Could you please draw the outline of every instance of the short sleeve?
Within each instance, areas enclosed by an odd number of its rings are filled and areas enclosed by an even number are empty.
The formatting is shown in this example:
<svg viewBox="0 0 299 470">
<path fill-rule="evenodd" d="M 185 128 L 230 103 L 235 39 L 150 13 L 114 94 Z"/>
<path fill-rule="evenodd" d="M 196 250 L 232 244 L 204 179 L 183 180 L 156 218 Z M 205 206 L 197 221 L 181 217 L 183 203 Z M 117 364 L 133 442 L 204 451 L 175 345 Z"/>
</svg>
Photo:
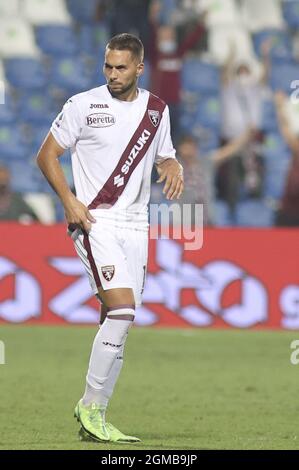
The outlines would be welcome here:
<svg viewBox="0 0 299 470">
<path fill-rule="evenodd" d="M 175 158 L 176 154 L 176 150 L 174 149 L 171 137 L 170 126 L 170 122 L 169 109 L 167 105 L 164 110 L 162 119 L 160 125 L 159 141 L 158 142 L 156 158 L 155 159 L 155 163 L 160 163 L 164 160 L 170 158 Z"/>
<path fill-rule="evenodd" d="M 80 136 L 82 126 L 80 120 L 80 115 L 77 107 L 73 100 L 74 99 L 69 99 L 65 104 L 62 110 L 53 122 L 50 130 L 52 134 L 57 142 L 62 148 L 67 149 L 73 147 L 76 143 Z"/>
</svg>

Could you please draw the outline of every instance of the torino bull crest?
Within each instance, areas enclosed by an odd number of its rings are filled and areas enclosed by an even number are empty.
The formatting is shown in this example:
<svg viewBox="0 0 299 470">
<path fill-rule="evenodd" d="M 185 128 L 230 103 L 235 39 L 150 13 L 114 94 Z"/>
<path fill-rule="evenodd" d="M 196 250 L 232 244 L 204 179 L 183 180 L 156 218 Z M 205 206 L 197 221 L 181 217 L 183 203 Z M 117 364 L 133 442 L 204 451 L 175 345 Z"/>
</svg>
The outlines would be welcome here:
<svg viewBox="0 0 299 470">
<path fill-rule="evenodd" d="M 155 128 L 156 127 L 159 125 L 160 119 L 160 112 L 155 110 L 148 110 L 148 114 L 151 121 Z"/>
<path fill-rule="evenodd" d="M 106 280 L 107 281 L 111 281 L 114 275 L 115 271 L 115 266 L 113 265 L 109 265 L 111 266 L 105 266 L 101 267 L 101 271 L 103 275 Z"/>
</svg>

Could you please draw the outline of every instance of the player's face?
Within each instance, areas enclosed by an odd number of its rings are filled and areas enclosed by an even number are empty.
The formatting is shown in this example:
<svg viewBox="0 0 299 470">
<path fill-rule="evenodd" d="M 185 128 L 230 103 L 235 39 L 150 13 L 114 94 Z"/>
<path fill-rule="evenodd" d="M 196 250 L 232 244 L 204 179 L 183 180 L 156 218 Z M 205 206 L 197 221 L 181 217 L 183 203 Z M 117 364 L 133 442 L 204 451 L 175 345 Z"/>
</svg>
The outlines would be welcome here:
<svg viewBox="0 0 299 470">
<path fill-rule="evenodd" d="M 134 58 L 131 52 L 127 50 L 110 50 L 108 47 L 105 54 L 105 61 L 103 71 L 112 95 L 119 98 L 125 97 L 136 90 L 138 77 L 143 73 L 143 63 L 138 63 L 138 59 Z"/>
</svg>

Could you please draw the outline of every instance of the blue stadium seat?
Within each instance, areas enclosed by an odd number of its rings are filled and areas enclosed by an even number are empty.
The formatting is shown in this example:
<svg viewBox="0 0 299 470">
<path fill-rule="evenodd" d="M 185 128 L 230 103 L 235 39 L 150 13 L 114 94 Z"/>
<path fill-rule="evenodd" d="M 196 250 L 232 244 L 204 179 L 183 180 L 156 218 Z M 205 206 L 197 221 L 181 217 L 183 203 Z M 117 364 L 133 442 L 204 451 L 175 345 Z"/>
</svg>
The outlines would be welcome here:
<svg viewBox="0 0 299 470">
<path fill-rule="evenodd" d="M 40 60 L 28 58 L 15 58 L 13 59 L 6 59 L 5 64 L 6 77 L 12 86 L 28 90 L 45 88 L 47 84 L 46 75 L 44 68 Z"/>
<path fill-rule="evenodd" d="M 285 93 L 289 95 L 294 91 L 291 87 L 292 82 L 298 80 L 299 74 L 299 64 L 294 64 L 288 63 L 290 64 L 273 64 L 271 68 L 270 77 L 270 85 L 274 91 L 281 90 L 285 92 Z"/>
<path fill-rule="evenodd" d="M 46 54 L 52 55 L 56 57 L 75 56 L 79 51 L 79 46 L 78 39 L 74 31 L 70 26 L 54 25 L 39 26 L 36 31 L 36 37 L 38 45 L 42 50 Z"/>
<path fill-rule="evenodd" d="M 277 118 L 275 106 L 273 102 L 273 100 L 264 100 L 262 106 L 262 116 L 261 129 L 265 132 L 269 133 L 267 132 L 278 133 L 279 132 Z"/>
<path fill-rule="evenodd" d="M 199 102 L 199 106 L 198 111 L 196 117 L 196 123 L 204 127 L 212 129 L 220 133 L 221 123 L 221 109 L 220 102 L 218 97 L 211 96 L 207 96 L 202 98 Z"/>
<path fill-rule="evenodd" d="M 177 1 L 175 0 L 163 0 L 163 2 L 161 2 L 161 9 L 159 15 L 159 23 L 164 24 L 169 24 L 171 21 L 172 15 L 177 6 Z"/>
<path fill-rule="evenodd" d="M 67 150 L 60 158 L 60 163 L 62 167 L 64 174 L 69 186 L 72 187 L 74 186 L 72 170 L 71 155 L 70 150 Z"/>
<path fill-rule="evenodd" d="M 299 4 L 298 0 L 289 0 L 283 2 L 283 14 L 284 18 L 288 24 L 290 28 L 299 28 Z"/>
<path fill-rule="evenodd" d="M 100 4 L 99 0 L 67 0 L 67 6 L 70 13 L 75 20 L 81 23 L 92 23 L 95 21 L 96 13 L 97 6 Z"/>
<path fill-rule="evenodd" d="M 35 152 L 31 155 L 31 159 L 27 165 L 32 167 L 33 188 L 31 192 L 40 192 L 49 194 L 53 195 L 54 191 L 53 190 L 37 166 L 35 162 Z M 70 152 L 68 149 L 60 158 L 59 160 L 69 185 L 71 188 L 73 185 L 72 171 L 71 164 L 71 159 Z"/>
<path fill-rule="evenodd" d="M 283 193 L 286 178 L 291 156 L 291 152 L 282 138 L 280 134 L 274 133 L 268 133 L 266 136 L 262 152 L 264 159 L 265 168 L 264 191 L 264 196 L 269 197 L 276 200 L 280 199 Z"/>
<path fill-rule="evenodd" d="M 140 88 L 149 89 L 150 83 L 150 68 L 149 63 L 145 61 L 144 64 L 145 64 L 144 68 L 144 72 L 139 79 L 139 86 Z"/>
<path fill-rule="evenodd" d="M 18 118 L 22 121 L 39 125 L 46 124 L 50 121 L 54 119 L 57 113 L 51 110 L 52 104 L 51 100 L 46 93 L 36 92 L 32 93 L 25 93 L 20 99 L 18 103 Z"/>
<path fill-rule="evenodd" d="M 277 61 L 278 62 L 284 61 L 289 62 L 293 60 L 292 51 L 292 42 L 290 37 L 287 32 L 280 30 L 273 29 L 269 29 L 254 34 L 253 39 L 254 48 L 257 55 L 261 58 L 261 49 L 262 45 L 266 39 L 271 38 L 272 40 L 272 45 L 270 53 L 270 56 L 273 62 Z"/>
<path fill-rule="evenodd" d="M 218 94 L 220 87 L 220 77 L 218 68 L 214 65 L 203 62 L 198 60 L 193 59 L 189 59 L 184 62 L 184 66 L 182 70 L 182 85 L 184 90 L 189 92 L 200 93 Z"/>
<path fill-rule="evenodd" d="M 277 164 L 276 168 L 269 168 L 269 166 L 266 166 L 266 171 L 264 185 L 264 196 L 278 201 L 282 198 L 284 191 L 289 167 L 288 163 L 284 161 L 278 166 Z"/>
<path fill-rule="evenodd" d="M 235 225 L 233 217 L 230 209 L 227 203 L 221 200 L 216 200 L 214 204 L 214 212 L 213 223 L 215 226 L 224 227 L 234 226 Z"/>
<path fill-rule="evenodd" d="M 100 49 L 104 50 L 107 43 L 109 39 L 109 35 L 108 28 L 105 23 L 101 23 L 96 25 L 89 25 L 85 24 L 81 26 L 78 37 L 79 39 L 80 52 L 92 56 L 97 55 Z"/>
<path fill-rule="evenodd" d="M 206 155 L 208 159 L 209 158 L 209 154 L 219 148 L 220 144 L 220 139 L 219 134 L 215 132 L 211 129 L 204 129 L 204 131 L 199 139 L 199 146 L 201 154 Z"/>
<path fill-rule="evenodd" d="M 89 77 L 90 76 L 91 78 L 93 87 L 105 84 L 107 83 L 103 73 L 103 69 L 105 52 L 105 48 L 98 48 L 98 49 L 95 56 L 95 60 L 88 63 L 86 71 Z"/>
<path fill-rule="evenodd" d="M 16 121 L 16 117 L 13 109 L 7 102 L 3 104 L 0 104 L 0 126 L 6 125 L 10 125 L 15 123 Z"/>
<path fill-rule="evenodd" d="M 33 163 L 26 161 L 15 160 L 17 161 L 11 161 L 8 167 L 11 173 L 12 178 L 11 178 L 13 190 L 19 192 L 23 193 L 28 192 L 41 192 L 41 175 L 39 170 Z"/>
<path fill-rule="evenodd" d="M 11 159 L 28 159 L 28 148 L 24 144 L 21 132 L 17 127 L 9 126 L 0 126 L 0 160 L 6 159 L 10 160 Z"/>
<path fill-rule="evenodd" d="M 61 203 L 60 199 L 55 195 L 54 194 L 54 199 L 55 215 L 55 219 L 57 223 L 61 222 L 65 222 L 65 214 L 63 206 Z"/>
<path fill-rule="evenodd" d="M 285 142 L 279 133 L 267 133 L 264 141 L 263 146 L 262 153 L 266 161 L 269 160 L 274 160 L 288 159 L 290 155 L 290 151 Z"/>
<path fill-rule="evenodd" d="M 38 185 L 39 191 L 37 192 L 40 192 L 53 195 L 54 193 L 54 191 L 42 174 L 40 174 L 40 179 Z"/>
<path fill-rule="evenodd" d="M 47 123 L 45 123 L 41 125 L 39 124 L 30 127 L 30 146 L 32 154 L 36 154 L 48 133 L 50 129 L 52 122 L 50 121 Z"/>
<path fill-rule="evenodd" d="M 267 136 L 263 151 L 265 167 L 264 194 L 266 196 L 276 200 L 280 200 L 283 194 L 286 179 L 291 159 L 291 153 L 285 143 L 279 135 L 275 134 L 271 134 Z"/>
<path fill-rule="evenodd" d="M 187 112 L 187 111 L 184 106 L 180 115 L 180 126 L 183 132 L 187 134 L 188 133 L 192 133 L 192 130 L 195 122 L 196 114 L 195 112 Z"/>
<path fill-rule="evenodd" d="M 251 227 L 269 227 L 273 225 L 274 219 L 274 213 L 273 209 L 260 200 L 246 200 L 248 201 L 238 202 L 236 209 L 236 223 L 238 226 Z"/>
<path fill-rule="evenodd" d="M 50 75 L 50 81 L 52 86 L 63 89 L 67 91 L 69 95 L 75 94 L 86 90 L 91 87 L 92 83 L 92 78 L 88 75 L 88 71 L 84 63 L 80 59 L 74 58 L 63 58 L 54 60 L 51 66 Z M 98 73 L 100 76 L 100 71 Z"/>
</svg>

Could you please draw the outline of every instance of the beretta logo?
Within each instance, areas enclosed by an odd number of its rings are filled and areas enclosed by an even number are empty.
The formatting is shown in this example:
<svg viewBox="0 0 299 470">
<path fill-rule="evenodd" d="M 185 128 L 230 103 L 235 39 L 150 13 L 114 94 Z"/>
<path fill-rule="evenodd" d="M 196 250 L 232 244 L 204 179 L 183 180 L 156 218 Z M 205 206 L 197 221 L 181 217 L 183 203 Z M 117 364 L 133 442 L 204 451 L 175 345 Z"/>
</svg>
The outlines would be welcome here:
<svg viewBox="0 0 299 470">
<path fill-rule="evenodd" d="M 86 119 L 88 128 L 89 127 L 96 128 L 108 127 L 114 125 L 116 121 L 115 117 L 113 115 L 106 113 L 93 113 L 95 114 L 90 114 Z"/>
</svg>

